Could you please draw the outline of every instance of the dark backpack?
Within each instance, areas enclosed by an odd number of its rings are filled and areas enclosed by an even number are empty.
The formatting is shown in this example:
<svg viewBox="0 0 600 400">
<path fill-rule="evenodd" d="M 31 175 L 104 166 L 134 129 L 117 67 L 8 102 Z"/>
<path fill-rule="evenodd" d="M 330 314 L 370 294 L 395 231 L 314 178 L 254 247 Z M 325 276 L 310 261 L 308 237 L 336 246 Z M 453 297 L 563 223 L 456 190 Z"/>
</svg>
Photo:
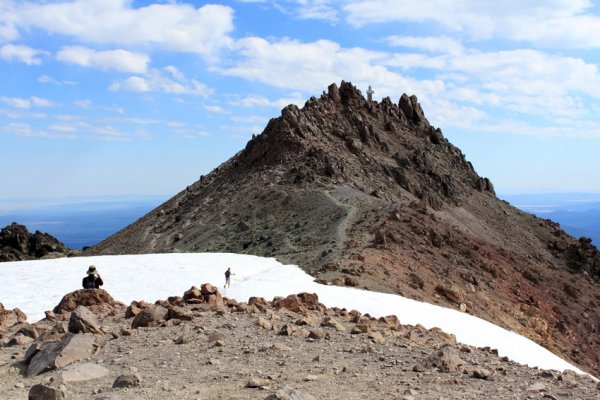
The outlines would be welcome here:
<svg viewBox="0 0 600 400">
<path fill-rule="evenodd" d="M 84 279 L 83 285 L 85 289 L 94 289 L 96 288 L 95 279 L 94 277 L 89 276 L 85 278 Z"/>
</svg>

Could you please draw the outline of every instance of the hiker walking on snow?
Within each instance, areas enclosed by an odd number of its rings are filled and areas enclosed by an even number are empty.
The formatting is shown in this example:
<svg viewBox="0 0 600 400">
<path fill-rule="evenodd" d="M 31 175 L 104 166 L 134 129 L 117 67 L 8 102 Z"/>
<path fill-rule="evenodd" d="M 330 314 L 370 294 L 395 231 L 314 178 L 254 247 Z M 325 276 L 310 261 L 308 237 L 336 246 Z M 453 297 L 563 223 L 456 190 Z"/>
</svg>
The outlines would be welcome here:
<svg viewBox="0 0 600 400">
<path fill-rule="evenodd" d="M 87 271 L 87 276 L 83 278 L 82 285 L 84 289 L 97 289 L 103 285 L 103 281 L 94 265 L 91 265 Z"/>
<path fill-rule="evenodd" d="M 231 279 L 231 275 L 235 275 L 235 274 L 231 272 L 231 268 L 229 267 L 225 272 L 225 283 L 224 288 L 229 287 L 230 287 Z"/>
</svg>

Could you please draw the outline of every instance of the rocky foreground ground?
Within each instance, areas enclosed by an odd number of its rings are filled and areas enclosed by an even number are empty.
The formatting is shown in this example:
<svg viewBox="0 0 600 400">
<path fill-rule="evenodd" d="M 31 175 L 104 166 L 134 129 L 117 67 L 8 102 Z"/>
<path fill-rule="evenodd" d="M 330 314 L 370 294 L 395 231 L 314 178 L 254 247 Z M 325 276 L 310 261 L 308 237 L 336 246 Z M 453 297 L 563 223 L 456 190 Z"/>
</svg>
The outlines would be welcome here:
<svg viewBox="0 0 600 400">
<path fill-rule="evenodd" d="M 155 303 L 135 302 L 128 307 L 115 301 L 103 290 L 81 290 L 68 294 L 45 319 L 29 325 L 18 310 L 0 310 L 0 398 L 5 399 L 257 399 L 416 399 L 600 399 L 600 385 L 588 377 L 569 372 L 545 371 L 527 367 L 498 356 L 494 349 L 467 346 L 456 342 L 453 336 L 439 330 L 403 325 L 393 316 L 377 319 L 350 310 L 325 308 L 314 294 L 303 293 L 269 301 L 262 298 L 252 298 L 242 303 L 222 297 L 216 288 L 207 284 L 200 289 L 193 287 L 181 297 L 176 296 Z"/>
</svg>

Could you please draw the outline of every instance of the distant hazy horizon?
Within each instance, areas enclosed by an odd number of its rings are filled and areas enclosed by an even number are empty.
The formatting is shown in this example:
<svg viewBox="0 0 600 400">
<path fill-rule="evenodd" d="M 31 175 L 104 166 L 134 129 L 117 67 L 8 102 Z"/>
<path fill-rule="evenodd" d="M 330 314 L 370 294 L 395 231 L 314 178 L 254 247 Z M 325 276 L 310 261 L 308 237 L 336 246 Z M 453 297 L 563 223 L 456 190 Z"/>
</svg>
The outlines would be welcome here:
<svg viewBox="0 0 600 400">
<path fill-rule="evenodd" d="M 32 232 L 37 230 L 51 234 L 64 243 L 67 247 L 79 250 L 86 246 L 91 246 L 96 244 L 130 224 L 161 204 L 171 196 L 128 196 L 70 197 L 39 199 L 22 199 L 21 207 L 11 199 L 0 199 L 0 229 L 14 222 L 23 224 Z"/>
</svg>

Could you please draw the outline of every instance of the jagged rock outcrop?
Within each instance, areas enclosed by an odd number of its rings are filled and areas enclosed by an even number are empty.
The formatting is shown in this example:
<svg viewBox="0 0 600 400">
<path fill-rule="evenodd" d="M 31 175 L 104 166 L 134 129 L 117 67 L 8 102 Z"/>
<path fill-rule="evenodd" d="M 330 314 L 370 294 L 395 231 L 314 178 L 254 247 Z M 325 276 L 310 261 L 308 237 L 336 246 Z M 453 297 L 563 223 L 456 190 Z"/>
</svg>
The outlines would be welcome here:
<svg viewBox="0 0 600 400">
<path fill-rule="evenodd" d="M 42 233 L 38 231 L 32 234 L 28 230 L 25 226 L 13 222 L 12 224 L 4 228 L 0 232 L 0 262 L 5 261 L 17 261 L 44 258 L 53 258 L 66 256 L 72 252 L 55 238 L 47 233 Z"/>
<path fill-rule="evenodd" d="M 302 267 L 321 281 L 401 294 L 414 299 L 438 303 L 474 314 L 520 333 L 588 369 L 600 372 L 600 342 L 595 321 L 600 320 L 600 255 L 591 243 L 568 236 L 557 224 L 523 212 L 496 197 L 491 180 L 478 175 L 463 153 L 446 139 L 441 130 L 430 124 L 415 96 L 402 95 L 396 103 L 389 98 L 368 102 L 352 84 L 344 82 L 339 87 L 332 85 L 319 98 L 311 97 L 302 108 L 292 105 L 285 107 L 278 118 L 271 119 L 261 134 L 252 138 L 238 154 L 133 224 L 87 251 L 87 255 L 184 251 L 245 253 L 271 257 Z"/>
</svg>

